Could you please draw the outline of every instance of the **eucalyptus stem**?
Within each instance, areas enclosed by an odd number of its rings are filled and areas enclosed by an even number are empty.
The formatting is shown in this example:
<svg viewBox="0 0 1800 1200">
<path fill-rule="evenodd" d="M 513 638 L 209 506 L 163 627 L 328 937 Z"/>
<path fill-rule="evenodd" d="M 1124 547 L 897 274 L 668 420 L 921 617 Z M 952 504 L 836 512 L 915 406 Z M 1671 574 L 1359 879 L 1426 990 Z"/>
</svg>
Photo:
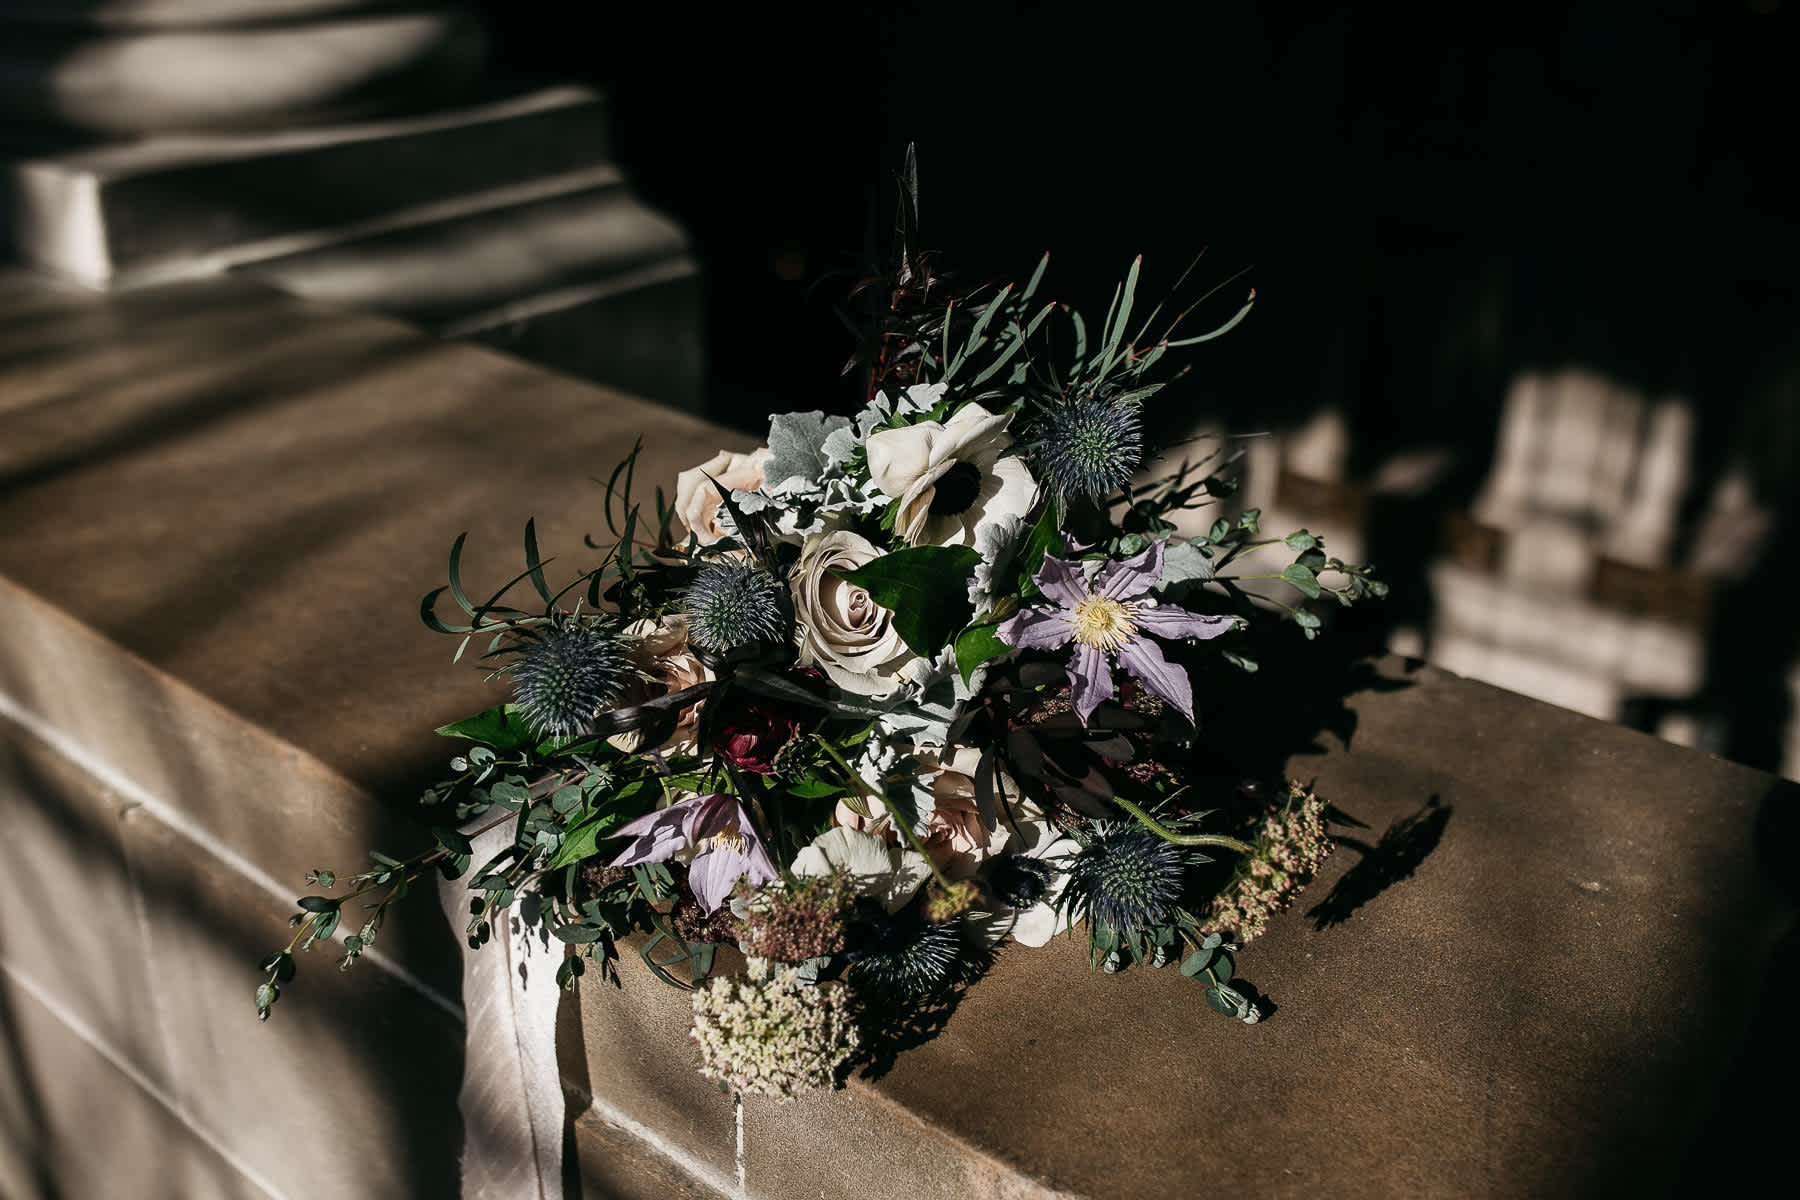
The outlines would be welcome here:
<svg viewBox="0 0 1800 1200">
<path fill-rule="evenodd" d="M 1212 846 L 1232 850 L 1241 854 L 1254 853 L 1255 847 L 1240 840 L 1219 834 L 1179 834 L 1162 825 L 1135 804 L 1121 796 L 1115 795 L 1110 799 L 1153 833 L 1171 843 L 1184 846 Z"/>
<path fill-rule="evenodd" d="M 933 877 L 942 888 L 949 890 L 952 886 L 933 861 L 909 823 L 884 792 L 870 787 L 829 742 L 821 739 L 819 746 L 842 770 L 851 784 L 865 797 L 879 800 L 892 818 L 895 825 L 913 847 L 924 859 Z"/>
</svg>

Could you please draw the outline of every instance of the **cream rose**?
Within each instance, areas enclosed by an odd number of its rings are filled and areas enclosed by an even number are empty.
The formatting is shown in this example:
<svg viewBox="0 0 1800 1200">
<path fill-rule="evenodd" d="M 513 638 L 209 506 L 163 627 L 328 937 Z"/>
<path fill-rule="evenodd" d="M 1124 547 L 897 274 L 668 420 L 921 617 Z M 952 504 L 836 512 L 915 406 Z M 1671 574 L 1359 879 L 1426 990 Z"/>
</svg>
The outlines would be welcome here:
<svg viewBox="0 0 1800 1200">
<path fill-rule="evenodd" d="M 675 513 L 701 545 L 709 544 L 734 533 L 727 519 L 721 521 L 721 499 L 712 479 L 728 490 L 755 491 L 764 485 L 764 470 L 772 451 L 765 447 L 748 454 L 722 450 L 702 465 L 682 471 L 677 475 Z"/>
<path fill-rule="evenodd" d="M 859 569 L 883 553 L 865 538 L 846 530 L 807 536 L 790 579 L 800 640 L 799 659 L 802 665 L 817 665 L 842 689 L 868 696 L 888 696 L 906 682 L 905 672 L 923 661 L 908 648 L 893 626 L 891 612 L 874 601 L 866 590 L 839 577 L 834 571 Z"/>
<path fill-rule="evenodd" d="M 1000 456 L 1013 442 L 1006 430 L 1012 415 L 992 413 L 978 404 L 965 404 L 945 422 L 925 421 L 872 434 L 866 443 L 872 483 L 900 505 L 893 528 L 911 545 L 975 545 L 977 529 L 1008 516 L 1022 517 L 1037 500 L 1037 484 L 1021 459 Z"/>
<path fill-rule="evenodd" d="M 981 819 L 976 777 L 980 770 L 981 751 L 971 746 L 956 746 L 945 756 L 925 755 L 923 765 L 937 768 L 930 787 L 936 805 L 929 818 L 925 842 L 927 851 L 939 867 L 955 877 L 968 877 L 983 860 L 1001 850 L 1008 838 L 1008 830 L 996 820 L 994 828 L 987 827 Z"/>
<path fill-rule="evenodd" d="M 635 621 L 625 629 L 626 634 L 637 639 L 629 653 L 630 662 L 645 676 L 633 684 L 619 707 L 638 704 L 691 687 L 714 678 L 687 644 L 687 616 L 670 613 L 659 622 L 646 619 Z M 680 712 L 670 737 L 658 748 L 679 754 L 691 754 L 696 750 L 699 706 L 691 703 Z M 643 749 L 641 731 L 632 730 L 609 737 L 609 743 L 629 753 Z"/>
</svg>

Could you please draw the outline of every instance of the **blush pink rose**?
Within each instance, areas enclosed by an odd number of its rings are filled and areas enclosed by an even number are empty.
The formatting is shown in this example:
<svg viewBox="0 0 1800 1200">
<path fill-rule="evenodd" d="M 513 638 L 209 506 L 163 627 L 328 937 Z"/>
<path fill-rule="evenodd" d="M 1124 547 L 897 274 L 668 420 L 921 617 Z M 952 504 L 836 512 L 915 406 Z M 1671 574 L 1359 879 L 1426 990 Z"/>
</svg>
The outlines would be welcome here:
<svg viewBox="0 0 1800 1200">
<path fill-rule="evenodd" d="M 677 474 L 675 508 L 676 515 L 702 546 L 712 543 L 732 534 L 728 516 L 721 512 L 721 499 L 713 480 L 728 490 L 755 491 L 764 485 L 764 469 L 771 456 L 771 451 L 765 447 L 748 454 L 722 450 L 700 466 L 682 471 Z"/>
</svg>

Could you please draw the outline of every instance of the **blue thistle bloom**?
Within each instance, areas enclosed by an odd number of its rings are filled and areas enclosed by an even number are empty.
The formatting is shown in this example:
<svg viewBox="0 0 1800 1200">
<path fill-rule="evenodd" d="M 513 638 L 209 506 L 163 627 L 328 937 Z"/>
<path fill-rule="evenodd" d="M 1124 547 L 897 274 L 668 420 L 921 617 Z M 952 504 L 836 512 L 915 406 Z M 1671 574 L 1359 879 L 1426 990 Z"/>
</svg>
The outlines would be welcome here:
<svg viewBox="0 0 1800 1200">
<path fill-rule="evenodd" d="M 1078 495 L 1098 502 L 1128 483 L 1142 460 L 1142 425 L 1136 404 L 1120 404 L 1096 395 L 1048 406 L 1040 415 L 1039 432 L 1028 447 L 1030 457 L 1046 487 L 1065 500 Z"/>
<path fill-rule="evenodd" d="M 1139 932 L 1171 915 L 1181 896 L 1183 860 L 1180 848 L 1137 826 L 1119 823 L 1097 825 L 1070 867 L 1063 902 L 1071 907 L 1075 916 L 1105 925 L 1123 935 Z"/>
<path fill-rule="evenodd" d="M 859 903 L 852 919 L 849 979 L 860 988 L 866 988 L 883 999 L 916 999 L 933 993 L 952 981 L 962 966 L 962 944 L 954 922 L 928 923 L 913 917 L 894 917 L 865 902 Z"/>
<path fill-rule="evenodd" d="M 702 648 L 721 654 L 753 643 L 778 643 L 788 640 L 791 620 L 791 603 L 785 585 L 775 575 L 748 559 L 722 558 L 702 564 L 686 594 L 685 605 L 689 620 L 689 639 Z"/>
<path fill-rule="evenodd" d="M 512 676 L 515 699 L 527 724 L 541 737 L 572 737 L 586 731 L 596 713 L 613 705 L 639 672 L 627 656 L 630 641 L 611 617 L 592 617 L 563 620 L 542 631 L 524 631 L 511 651 L 516 657 L 499 672 Z"/>
</svg>

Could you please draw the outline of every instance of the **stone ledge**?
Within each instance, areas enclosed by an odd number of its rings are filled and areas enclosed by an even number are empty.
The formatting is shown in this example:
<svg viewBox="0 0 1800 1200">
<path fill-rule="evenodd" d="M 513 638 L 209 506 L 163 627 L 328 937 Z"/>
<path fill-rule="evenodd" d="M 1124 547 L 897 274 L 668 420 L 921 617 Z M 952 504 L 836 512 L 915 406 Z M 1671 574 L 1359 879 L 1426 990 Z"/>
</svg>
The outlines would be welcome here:
<svg viewBox="0 0 1800 1200">
<path fill-rule="evenodd" d="M 1774 944 L 1795 922 L 1766 862 L 1797 793 L 1769 777 L 1455 677 L 1391 660 L 1346 701 L 1354 719 L 1287 766 L 1356 821 L 1378 867 L 1347 848 L 1305 898 L 1339 923 L 1288 913 L 1239 962 L 1279 1011 L 1252 1030 L 1207 1013 L 1199 988 L 1168 971 L 1094 977 L 1076 943 L 1009 950 L 946 1018 L 941 1034 L 840 1095 L 746 1109 L 750 1194 L 898 1195 L 1188 1197 L 1200 1189 L 1259 1196 L 1586 1195 L 1671 1191 L 1758 1011 L 1793 999 L 1761 995 Z M 438 580 L 448 539 L 469 528 L 468 577 L 507 578 L 523 519 L 535 513 L 543 546 L 573 548 L 602 526 L 594 477 L 642 435 L 641 483 L 663 482 L 734 438 L 688 418 L 466 347 L 435 344 L 392 321 L 342 314 L 229 279 L 98 298 L 0 272 L 0 575 L 10 617 L 0 675 L 32 717 L 125 764 L 179 760 L 165 803 L 212 828 L 247 868 L 200 864 L 167 822 L 124 813 L 114 858 L 190 918 L 159 923 L 157 960 L 191 959 L 196 976 L 165 994 L 163 1028 L 192 1013 L 195 1028 L 169 1034 L 171 1095 L 265 1170 L 339 1181 L 329 1142 L 282 1148 L 234 1117 L 289 1105 L 297 1127 L 327 1130 L 339 1080 L 306 1082 L 304 1045 L 273 1052 L 231 982 L 241 960 L 247 996 L 257 927 L 279 940 L 283 908 L 252 876 L 293 874 L 380 819 L 367 795 L 400 805 L 442 752 L 426 730 L 492 701 L 492 692 L 416 625 L 415 596 Z M 685 996 L 656 986 L 628 959 L 625 993 L 584 985 L 572 1080 L 714 1177 L 735 1178 L 729 1100 L 688 1070 Z M 275 1023 L 325 1042 L 329 1058 L 357 1070 L 339 1017 L 361 1013 L 377 1031 L 415 1018 L 416 994 L 368 973 L 342 982 L 315 955 Z M 77 992 L 46 965 L 54 950 L 5 936 L 6 969 Z M 228 1076 L 259 1046 L 278 1060 L 287 1091 Z M 443 1194 L 426 1181 L 388 1177 L 384 1194 Z M 356 1110 L 385 1117 L 372 1067 Z M 422 931 L 417 964 L 443 963 L 434 953 Z M 1779 1079 L 1779 1061 L 1746 1077 Z M 575 1141 L 591 1162 L 597 1133 Z"/>
<path fill-rule="evenodd" d="M 1240 973 L 1278 1006 L 1266 1023 L 1250 1030 L 1209 1013 L 1198 988 L 1172 971 L 1093 975 L 1078 942 L 1006 950 L 928 1043 L 906 1051 L 885 1075 L 788 1106 L 746 1102 L 751 1196 L 1073 1196 L 1181 1200 L 1203 1191 L 1254 1196 L 1568 1196 L 1660 1194 L 1694 1165 L 1693 1129 L 1715 1101 L 1758 1008 L 1786 1002 L 1761 994 L 1772 948 L 1794 913 L 1763 870 L 1757 822 L 1800 805 L 1800 791 L 1767 776 L 1470 681 L 1388 660 L 1381 684 L 1350 696 L 1355 735 L 1289 765 L 1364 829 L 1349 830 L 1369 846 L 1413 828 L 1422 852 L 1332 926 L 1304 911 L 1372 886 L 1357 851 L 1341 850 L 1301 903 L 1238 957 Z M 624 993 L 582 985 L 587 1057 L 610 1097 L 718 1174 L 733 1168 L 730 1099 L 670 1066 L 691 1063 L 686 996 L 660 986 L 626 953 Z"/>
</svg>

